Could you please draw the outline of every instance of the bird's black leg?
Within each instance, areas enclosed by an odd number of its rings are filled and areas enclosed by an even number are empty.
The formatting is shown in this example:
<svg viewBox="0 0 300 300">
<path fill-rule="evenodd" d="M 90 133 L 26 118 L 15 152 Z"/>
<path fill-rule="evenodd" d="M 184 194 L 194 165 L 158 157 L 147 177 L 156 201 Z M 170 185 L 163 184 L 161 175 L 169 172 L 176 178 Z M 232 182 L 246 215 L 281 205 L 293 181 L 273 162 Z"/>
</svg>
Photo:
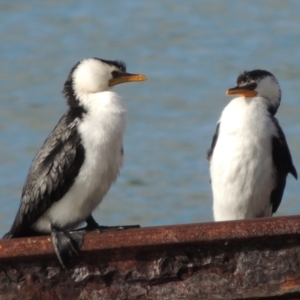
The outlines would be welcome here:
<svg viewBox="0 0 300 300">
<path fill-rule="evenodd" d="M 95 220 L 92 215 L 89 215 L 87 219 L 85 221 L 87 224 L 87 226 L 74 230 L 75 231 L 80 231 L 85 232 L 89 231 L 100 230 L 99 225 Z"/>
<path fill-rule="evenodd" d="M 53 225 L 51 225 L 51 235 L 54 248 L 58 258 L 62 266 L 65 268 L 66 264 L 67 264 L 71 257 L 78 253 L 82 246 L 83 242 L 84 232 L 77 231 L 72 231 L 68 232 L 64 230 L 60 229 L 59 229 Z"/>
<path fill-rule="evenodd" d="M 97 230 L 101 232 L 110 231 L 115 231 L 119 230 L 136 228 L 140 228 L 140 225 L 134 225 L 116 226 L 102 226 L 98 224 L 95 220 L 92 215 L 89 215 L 87 219 L 86 220 L 87 226 L 83 228 L 78 229 L 78 231 L 92 231 Z"/>
</svg>

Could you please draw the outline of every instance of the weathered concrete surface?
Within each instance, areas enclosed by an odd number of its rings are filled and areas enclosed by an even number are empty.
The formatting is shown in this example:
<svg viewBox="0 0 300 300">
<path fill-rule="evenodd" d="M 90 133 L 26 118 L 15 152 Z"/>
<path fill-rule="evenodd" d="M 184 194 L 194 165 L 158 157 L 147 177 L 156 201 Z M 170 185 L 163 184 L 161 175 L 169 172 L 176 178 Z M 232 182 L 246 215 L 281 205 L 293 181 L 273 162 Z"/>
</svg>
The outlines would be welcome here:
<svg viewBox="0 0 300 300">
<path fill-rule="evenodd" d="M 0 240 L 0 299 L 138 299 L 142 300 L 151 299 L 300 299 L 300 216 L 271 218 L 228 222 L 208 223 L 144 228 L 121 231 L 87 234 L 81 254 L 73 258 L 67 270 L 62 269 L 57 261 L 51 241 L 49 237 L 38 237 L 22 239 Z"/>
</svg>

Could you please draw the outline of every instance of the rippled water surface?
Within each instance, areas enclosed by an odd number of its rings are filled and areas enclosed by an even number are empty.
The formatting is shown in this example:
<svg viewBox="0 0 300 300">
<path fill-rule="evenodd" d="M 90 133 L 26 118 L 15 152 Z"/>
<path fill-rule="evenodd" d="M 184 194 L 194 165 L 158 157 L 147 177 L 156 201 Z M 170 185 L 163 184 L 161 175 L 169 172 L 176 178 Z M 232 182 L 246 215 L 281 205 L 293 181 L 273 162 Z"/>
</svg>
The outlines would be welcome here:
<svg viewBox="0 0 300 300">
<path fill-rule="evenodd" d="M 212 221 L 212 201 L 206 153 L 220 113 L 229 100 L 225 95 L 226 89 L 235 85 L 236 76 L 245 69 L 264 68 L 275 74 L 281 85 L 283 97 L 281 106 L 277 115 L 284 130 L 297 168 L 300 173 L 300 33 L 300 1 L 194 1 L 94 1 L 54 1 L 43 4 L 39 1 L 18 1 L 12 0 L 0 3 L 0 71 L 1 102 L 0 117 L 0 236 L 9 229 L 17 210 L 24 181 L 34 155 L 66 109 L 66 105 L 61 93 L 62 87 L 72 66 L 83 57 L 94 56 L 107 59 L 121 59 L 125 61 L 129 72 L 146 74 L 148 82 L 119 85 L 114 89 L 125 98 L 128 112 L 125 146 L 125 164 L 118 179 L 95 214 L 97 221 L 104 225 L 139 223 L 143 226 Z M 276 215 L 300 214 L 299 182 L 289 177 L 283 201 Z"/>
</svg>

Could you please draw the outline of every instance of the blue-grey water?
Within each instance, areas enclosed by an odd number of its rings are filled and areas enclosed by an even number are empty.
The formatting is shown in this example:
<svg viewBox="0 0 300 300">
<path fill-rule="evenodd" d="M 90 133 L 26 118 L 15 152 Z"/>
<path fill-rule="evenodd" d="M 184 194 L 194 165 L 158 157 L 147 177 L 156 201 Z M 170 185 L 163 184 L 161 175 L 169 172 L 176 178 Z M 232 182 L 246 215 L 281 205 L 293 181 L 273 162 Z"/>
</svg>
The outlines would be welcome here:
<svg viewBox="0 0 300 300">
<path fill-rule="evenodd" d="M 62 87 L 72 66 L 82 58 L 92 56 L 108 59 L 121 59 L 125 61 L 129 72 L 146 74 L 148 82 L 119 85 L 114 89 L 125 98 L 128 112 L 125 142 L 125 163 L 118 179 L 95 214 L 97 221 L 104 225 L 139 223 L 143 226 L 212 221 L 212 199 L 206 155 L 216 123 L 222 110 L 230 99 L 224 95 L 227 88 L 234 86 L 237 75 L 245 69 L 263 68 L 275 74 L 280 82 L 283 96 L 281 106 L 277 115 L 284 130 L 297 168 L 300 172 L 300 7 L 300 1 L 267 0 L 263 1 L 156 1 L 124 0 L 98 1 L 12 1 L 0 1 L 0 89 L 0 237 L 9 229 L 17 210 L 24 181 L 34 155 L 66 109 L 66 104 L 61 94 Z M 300 183 L 289 176 L 283 201 L 276 215 L 300 214 Z"/>
</svg>

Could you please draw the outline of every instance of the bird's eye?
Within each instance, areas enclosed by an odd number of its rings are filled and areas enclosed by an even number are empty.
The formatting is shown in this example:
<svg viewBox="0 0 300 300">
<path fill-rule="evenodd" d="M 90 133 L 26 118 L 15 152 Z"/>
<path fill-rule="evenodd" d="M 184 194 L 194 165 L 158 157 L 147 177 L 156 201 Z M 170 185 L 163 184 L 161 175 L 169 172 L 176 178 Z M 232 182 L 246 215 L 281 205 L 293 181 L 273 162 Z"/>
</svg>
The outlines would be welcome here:
<svg viewBox="0 0 300 300">
<path fill-rule="evenodd" d="M 122 76 L 121 75 L 121 73 L 117 71 L 112 71 L 112 73 L 111 73 L 113 77 L 114 78 Z"/>
<path fill-rule="evenodd" d="M 248 83 L 247 87 L 252 90 L 253 90 L 257 87 L 257 83 L 253 82 L 249 84 Z"/>
</svg>

